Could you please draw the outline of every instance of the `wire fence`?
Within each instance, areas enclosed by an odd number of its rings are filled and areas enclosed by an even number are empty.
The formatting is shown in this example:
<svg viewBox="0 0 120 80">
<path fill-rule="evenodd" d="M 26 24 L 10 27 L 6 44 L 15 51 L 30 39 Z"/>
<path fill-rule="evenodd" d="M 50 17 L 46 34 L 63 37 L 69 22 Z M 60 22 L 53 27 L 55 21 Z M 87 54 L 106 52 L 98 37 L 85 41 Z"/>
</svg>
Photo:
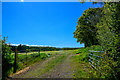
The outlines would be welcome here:
<svg viewBox="0 0 120 80">
<path fill-rule="evenodd" d="M 27 66 L 27 62 L 29 62 L 40 56 L 40 51 L 34 53 L 33 51 L 31 54 L 27 54 L 29 53 L 25 50 L 21 50 L 24 51 L 25 51 L 25 53 L 21 53 L 21 55 L 18 55 L 18 64 L 21 63 L 22 63 Z M 23 55 L 22 56 L 22 54 L 23 54 Z"/>
<path fill-rule="evenodd" d="M 17 68 L 18 65 L 22 65 L 22 68 L 27 67 L 29 62 L 33 61 L 34 59 L 36 59 L 37 57 L 40 57 L 40 50 L 37 50 L 38 52 L 29 52 L 28 49 L 25 50 L 19 50 L 19 52 L 22 52 L 22 53 L 19 53 L 17 52 L 17 49 L 15 50 L 15 58 L 14 58 L 14 72 L 16 72 Z M 24 53 L 23 53 L 24 52 Z"/>
</svg>

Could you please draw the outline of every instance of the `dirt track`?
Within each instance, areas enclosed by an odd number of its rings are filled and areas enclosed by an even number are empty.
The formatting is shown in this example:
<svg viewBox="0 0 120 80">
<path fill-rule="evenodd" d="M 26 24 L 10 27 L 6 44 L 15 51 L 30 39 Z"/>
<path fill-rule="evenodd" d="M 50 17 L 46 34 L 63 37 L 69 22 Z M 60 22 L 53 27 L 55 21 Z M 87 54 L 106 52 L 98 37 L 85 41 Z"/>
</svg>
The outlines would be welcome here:
<svg viewBox="0 0 120 80">
<path fill-rule="evenodd" d="M 74 63 L 76 62 L 72 60 L 75 55 L 76 57 L 76 54 L 74 54 L 71 52 L 59 52 L 61 53 L 49 58 L 42 62 L 39 62 L 35 64 L 30 67 L 29 68 L 29 69 L 24 72 L 24 69 L 22 73 L 16 74 L 11 77 L 13 78 L 74 78 L 74 72 L 78 71 L 77 70 L 75 66 L 79 64 Z M 63 58 L 59 58 L 63 56 L 64 56 Z M 50 63 L 53 62 L 52 64 Z M 54 62 L 55 61 L 57 62 Z"/>
<path fill-rule="evenodd" d="M 72 64 L 70 59 L 72 58 L 70 57 L 74 56 L 70 54 L 70 55 L 67 56 L 67 58 L 55 67 L 54 67 L 53 71 L 47 73 L 43 75 L 42 76 L 42 77 L 47 78 L 73 78 L 72 74 L 73 74 L 72 68 L 71 64 Z"/>
</svg>

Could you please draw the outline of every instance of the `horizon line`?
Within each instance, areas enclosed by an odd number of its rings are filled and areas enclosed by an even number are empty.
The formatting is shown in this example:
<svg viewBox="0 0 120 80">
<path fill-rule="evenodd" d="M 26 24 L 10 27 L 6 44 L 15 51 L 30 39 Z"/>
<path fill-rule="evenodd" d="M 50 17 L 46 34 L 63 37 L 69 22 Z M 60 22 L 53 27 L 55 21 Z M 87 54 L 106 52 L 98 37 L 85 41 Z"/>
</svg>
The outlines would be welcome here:
<svg viewBox="0 0 120 80">
<path fill-rule="evenodd" d="M 47 45 L 32 45 L 26 44 L 22 44 L 20 45 L 23 45 L 33 47 L 50 47 L 63 48 L 81 48 L 85 46 L 77 47 L 60 47 Z M 7 43 L 8 45 L 17 46 L 21 44 L 14 44 L 8 43 Z"/>
</svg>

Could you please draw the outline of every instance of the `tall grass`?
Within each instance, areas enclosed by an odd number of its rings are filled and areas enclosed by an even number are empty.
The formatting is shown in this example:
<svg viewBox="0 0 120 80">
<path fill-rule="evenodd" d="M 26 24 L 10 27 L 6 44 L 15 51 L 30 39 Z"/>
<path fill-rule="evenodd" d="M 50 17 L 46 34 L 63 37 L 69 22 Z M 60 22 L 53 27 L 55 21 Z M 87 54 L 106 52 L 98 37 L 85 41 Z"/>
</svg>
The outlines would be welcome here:
<svg viewBox="0 0 120 80">
<path fill-rule="evenodd" d="M 75 50 L 75 54 L 79 54 L 76 56 L 75 55 L 75 59 L 78 63 L 79 61 L 80 67 L 79 69 L 78 67 L 78 71 L 76 73 L 77 76 L 75 77 L 80 78 L 82 77 L 83 78 L 100 78 L 99 74 L 97 74 L 97 72 L 93 69 L 91 68 L 89 64 L 89 59 L 88 61 L 89 57 L 89 52 L 90 54 L 89 50 L 98 51 L 102 51 L 102 50 L 101 46 L 97 45 L 92 45 L 94 46 L 83 48 L 81 48 L 76 51 Z M 83 67 L 80 66 L 85 66 Z M 86 67 L 88 68 L 85 68 Z M 85 72 L 86 71 L 88 72 Z"/>
</svg>

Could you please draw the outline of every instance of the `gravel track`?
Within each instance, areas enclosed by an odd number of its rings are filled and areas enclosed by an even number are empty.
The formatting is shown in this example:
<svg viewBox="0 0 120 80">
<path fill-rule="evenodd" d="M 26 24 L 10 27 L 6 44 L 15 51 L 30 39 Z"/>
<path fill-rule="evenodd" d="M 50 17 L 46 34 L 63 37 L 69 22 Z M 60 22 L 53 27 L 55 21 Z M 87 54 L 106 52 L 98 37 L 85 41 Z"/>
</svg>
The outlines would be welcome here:
<svg viewBox="0 0 120 80">
<path fill-rule="evenodd" d="M 36 72 L 36 70 L 41 69 L 43 69 L 45 64 L 49 63 L 51 60 L 59 56 L 60 55 L 56 55 L 52 57 L 45 60 L 46 61 L 39 62 L 29 67 L 29 69 L 22 72 L 23 73 L 17 74 L 15 74 L 11 77 L 14 78 L 35 78 L 37 76 L 31 76 L 33 75 L 31 74 Z"/>
<path fill-rule="evenodd" d="M 52 72 L 49 72 L 43 75 L 42 77 L 45 78 L 73 78 L 72 73 L 73 75 L 74 71 L 72 71 L 72 67 L 71 64 L 72 64 L 70 59 L 72 59 L 70 58 L 74 55 L 71 54 L 69 55 L 68 55 L 66 59 L 55 67 Z"/>
<path fill-rule="evenodd" d="M 75 66 L 71 64 L 73 63 L 71 59 L 75 55 L 68 52 L 69 53 L 64 52 L 66 53 L 61 53 L 49 58 L 42 62 L 39 62 L 29 67 L 29 69 L 25 71 L 24 72 L 24 69 L 22 73 L 13 75 L 12 78 L 73 78 L 74 77 L 73 74 L 75 70 L 74 67 Z M 42 69 L 43 69 L 47 66 L 45 65 L 50 63 L 49 62 L 60 56 L 62 55 L 60 54 L 66 54 L 66 57 L 63 61 L 62 59 L 60 63 L 55 65 L 52 69 L 43 74 L 41 73 Z"/>
</svg>

